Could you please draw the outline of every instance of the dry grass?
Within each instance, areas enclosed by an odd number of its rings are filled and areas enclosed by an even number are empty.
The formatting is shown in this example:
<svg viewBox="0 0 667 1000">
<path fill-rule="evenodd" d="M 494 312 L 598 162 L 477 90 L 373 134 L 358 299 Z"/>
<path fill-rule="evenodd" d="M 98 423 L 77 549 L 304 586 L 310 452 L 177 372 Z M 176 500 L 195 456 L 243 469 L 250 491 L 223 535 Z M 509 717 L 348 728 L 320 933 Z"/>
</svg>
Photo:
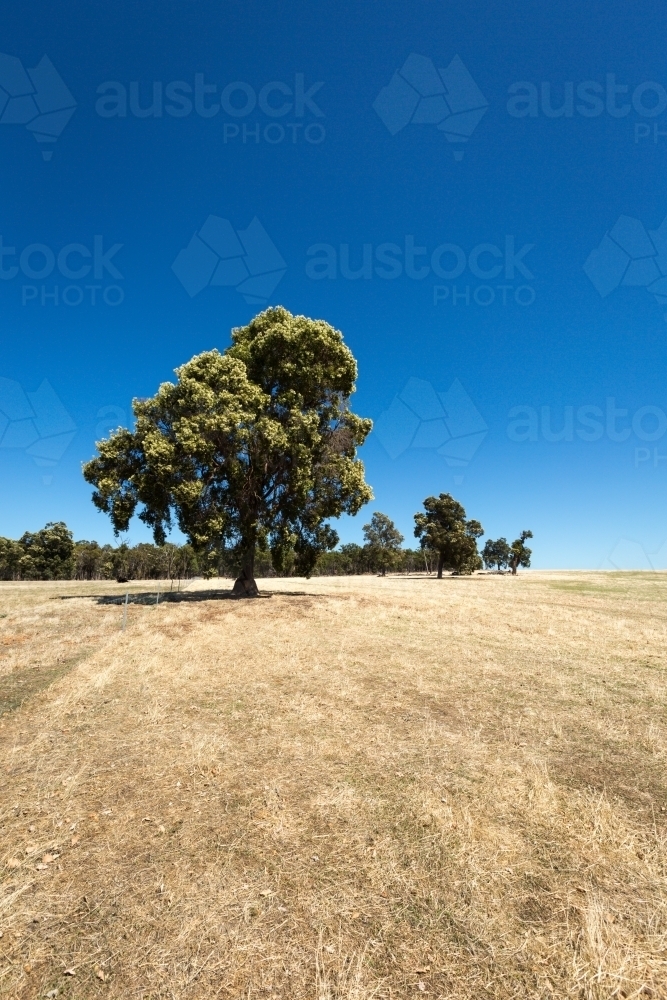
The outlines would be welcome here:
<svg viewBox="0 0 667 1000">
<path fill-rule="evenodd" d="M 10 997 L 109 998 L 283 998 L 287 1000 L 361 1000 L 427 996 L 445 999 L 667 997 L 667 731 L 666 702 L 667 576 L 659 574 L 535 574 L 515 578 L 267 580 L 272 599 L 236 602 L 194 592 L 181 603 L 130 604 L 127 632 L 120 632 L 122 610 L 99 595 L 119 592 L 117 584 L 0 585 L 0 808 L 0 994 Z"/>
</svg>

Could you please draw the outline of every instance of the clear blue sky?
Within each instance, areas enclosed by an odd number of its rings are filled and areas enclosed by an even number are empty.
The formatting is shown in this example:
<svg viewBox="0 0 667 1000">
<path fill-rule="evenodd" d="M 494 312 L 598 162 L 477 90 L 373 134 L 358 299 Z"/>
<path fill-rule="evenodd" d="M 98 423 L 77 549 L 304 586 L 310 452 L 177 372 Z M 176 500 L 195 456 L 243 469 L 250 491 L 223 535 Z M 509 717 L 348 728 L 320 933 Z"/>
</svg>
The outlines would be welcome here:
<svg viewBox="0 0 667 1000">
<path fill-rule="evenodd" d="M 131 397 L 151 395 L 177 366 L 201 350 L 228 345 L 229 331 L 269 303 L 326 319 L 341 329 L 360 363 L 356 410 L 379 421 L 362 454 L 377 499 L 357 518 L 338 525 L 343 540 L 361 540 L 361 526 L 375 508 L 391 515 L 410 541 L 413 514 L 428 493 L 452 491 L 493 538 L 533 528 L 536 567 L 666 566 L 667 404 L 667 225 L 667 117 L 666 10 L 654 2 L 560 4 L 363 0 L 333 3 L 146 0 L 51 5 L 37 0 L 4 11 L 0 66 L 0 304 L 2 319 L 0 380 L 0 534 L 14 536 L 63 518 L 80 538 L 112 539 L 109 524 L 93 507 L 79 468 L 108 427 L 131 417 Z"/>
</svg>

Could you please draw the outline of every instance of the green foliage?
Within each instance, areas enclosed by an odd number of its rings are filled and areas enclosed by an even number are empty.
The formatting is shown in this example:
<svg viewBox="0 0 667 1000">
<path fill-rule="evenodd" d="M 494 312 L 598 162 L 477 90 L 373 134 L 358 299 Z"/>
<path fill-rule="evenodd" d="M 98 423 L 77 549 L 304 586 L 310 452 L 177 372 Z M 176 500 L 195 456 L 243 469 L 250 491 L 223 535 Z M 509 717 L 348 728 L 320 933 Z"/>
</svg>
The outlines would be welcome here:
<svg viewBox="0 0 667 1000">
<path fill-rule="evenodd" d="M 367 556 L 370 565 L 384 576 L 387 571 L 396 566 L 400 558 L 399 553 L 404 537 L 396 528 L 393 522 L 387 515 L 380 512 L 373 512 L 370 523 L 363 526 L 363 533 L 366 543 Z"/>
<path fill-rule="evenodd" d="M 125 578 L 130 579 L 165 579 L 190 578 L 199 572 L 194 550 L 188 545 L 179 546 L 168 543 L 161 547 L 148 543 L 141 543 L 132 547 L 124 543 L 117 547 L 87 541 L 71 542 L 72 535 L 65 525 L 48 525 L 38 533 L 26 533 L 18 542 L 0 537 L 0 580 L 44 580 L 69 579 L 88 580 Z"/>
<path fill-rule="evenodd" d="M 132 404 L 137 422 L 134 432 L 122 428 L 98 444 L 98 456 L 84 466 L 84 476 L 95 488 L 93 503 L 110 516 L 115 532 L 126 530 L 135 511 L 152 529 L 156 543 L 162 544 L 174 520 L 189 540 L 205 572 L 214 572 L 223 553 L 253 578 L 255 551 L 269 551 L 276 572 L 290 566 L 308 576 L 320 554 L 334 547 L 339 539 L 326 521 L 343 513 L 354 514 L 373 497 L 355 452 L 369 434 L 372 423 L 353 414 L 348 407 L 357 374 L 356 364 L 340 333 L 325 322 L 292 315 L 282 307 L 261 312 L 248 326 L 232 331 L 232 345 L 221 355 L 216 349 L 197 356 L 176 371 L 177 383 L 163 383 L 153 398 Z"/>
<path fill-rule="evenodd" d="M 21 565 L 20 563 L 23 551 L 19 543 L 10 539 L 4 538 L 0 538 L 0 579 L 5 580 L 19 580 L 21 577 Z"/>
<path fill-rule="evenodd" d="M 482 552 L 482 557 L 484 564 L 487 568 L 494 566 L 500 571 L 508 566 L 511 554 L 511 550 L 506 538 L 502 537 L 496 540 L 488 539 Z"/>
<path fill-rule="evenodd" d="M 424 512 L 415 513 L 415 536 L 420 539 L 421 547 L 438 553 L 438 578 L 442 577 L 443 568 L 458 574 L 469 574 L 482 567 L 482 562 L 477 549 L 477 539 L 484 533 L 481 524 L 475 520 L 467 520 L 465 508 L 449 494 L 442 493 L 437 497 L 427 497 L 424 501 Z"/>
<path fill-rule="evenodd" d="M 509 565 L 513 575 L 515 575 L 519 566 L 526 568 L 530 566 L 530 558 L 532 554 L 532 550 L 525 545 L 526 540 L 533 537 L 533 533 L 529 529 L 521 532 L 520 537 L 513 542 L 511 546 L 511 552 L 509 560 Z"/>
<path fill-rule="evenodd" d="M 234 577 L 238 571 L 238 562 L 233 552 L 226 550 L 221 552 L 215 564 L 207 562 L 202 569 L 190 544 L 178 545 L 168 542 L 161 546 L 144 542 L 131 546 L 124 542 L 117 546 L 101 545 L 95 541 L 74 541 L 72 558 L 69 563 L 69 578 L 79 580 L 162 580 L 189 579 L 206 571 L 209 576 Z M 368 546 L 350 543 L 323 554 L 315 566 L 314 573 L 318 575 L 354 575 L 378 572 L 370 558 Z M 26 553 L 20 542 L 0 537 L 0 580 L 54 579 L 54 567 L 44 563 L 38 567 L 34 560 L 24 560 Z M 425 568 L 424 553 L 420 550 L 397 549 L 394 570 L 400 572 L 423 572 Z M 269 577 L 278 575 L 273 565 L 270 551 L 258 550 L 255 568 L 258 577 Z M 288 562 L 279 574 L 286 576 L 296 575 L 296 567 Z M 26 534 L 23 539 L 31 539 L 34 535 Z"/>
<path fill-rule="evenodd" d="M 73 536 L 64 522 L 49 522 L 43 529 L 34 533 L 25 533 L 18 542 L 21 550 L 20 565 L 20 577 L 25 580 L 52 580 L 67 579 L 71 578 L 74 547 Z"/>
</svg>

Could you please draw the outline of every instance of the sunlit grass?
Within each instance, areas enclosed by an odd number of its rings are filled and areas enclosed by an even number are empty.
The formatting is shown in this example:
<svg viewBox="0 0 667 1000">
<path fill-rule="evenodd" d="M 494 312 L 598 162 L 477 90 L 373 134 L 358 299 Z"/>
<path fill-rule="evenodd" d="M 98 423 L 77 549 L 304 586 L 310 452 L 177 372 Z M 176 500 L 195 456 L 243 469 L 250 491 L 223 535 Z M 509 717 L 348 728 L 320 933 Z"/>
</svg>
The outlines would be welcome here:
<svg viewBox="0 0 667 1000">
<path fill-rule="evenodd" d="M 0 720 L 3 894 L 0 904 L 0 993 L 12 997 L 129 998 L 277 997 L 322 1000 L 381 998 L 662 997 L 667 976 L 667 747 L 666 692 L 667 575 L 532 573 L 512 577 L 272 579 L 259 584 L 269 599 L 236 602 L 224 597 L 230 582 L 195 583 L 185 599 L 152 604 L 155 584 L 0 584 L 0 681 L 3 693 L 24 686 Z M 125 633 L 118 598 L 132 592 Z"/>
</svg>

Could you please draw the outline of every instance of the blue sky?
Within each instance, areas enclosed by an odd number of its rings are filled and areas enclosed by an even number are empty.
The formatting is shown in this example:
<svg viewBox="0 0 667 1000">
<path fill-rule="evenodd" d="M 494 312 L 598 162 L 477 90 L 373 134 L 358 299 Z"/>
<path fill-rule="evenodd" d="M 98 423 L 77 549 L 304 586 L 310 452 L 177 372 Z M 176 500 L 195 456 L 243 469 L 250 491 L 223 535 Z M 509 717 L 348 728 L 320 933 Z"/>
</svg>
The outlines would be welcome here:
<svg viewBox="0 0 667 1000">
<path fill-rule="evenodd" d="M 325 4 L 261 2 L 71 3 L 57 15 L 40 0 L 3 13 L 0 68 L 0 304 L 3 332 L 0 371 L 0 534 L 14 536 L 64 518 L 78 536 L 111 540 L 110 525 L 93 507 L 79 468 L 111 425 L 130 420 L 132 397 L 149 395 L 196 351 L 228 345 L 230 330 L 270 303 L 326 319 L 341 329 L 360 363 L 355 408 L 378 423 L 362 454 L 377 499 L 357 517 L 338 524 L 342 540 L 361 540 L 361 527 L 374 508 L 390 514 L 410 541 L 413 514 L 430 492 L 452 491 L 493 537 L 532 528 L 535 567 L 667 566 L 665 487 L 667 483 L 667 233 L 666 219 L 667 87 L 664 48 L 667 13 L 653 3 L 542 4 L 373 0 Z M 131 540 L 146 537 L 138 524 Z"/>
</svg>

